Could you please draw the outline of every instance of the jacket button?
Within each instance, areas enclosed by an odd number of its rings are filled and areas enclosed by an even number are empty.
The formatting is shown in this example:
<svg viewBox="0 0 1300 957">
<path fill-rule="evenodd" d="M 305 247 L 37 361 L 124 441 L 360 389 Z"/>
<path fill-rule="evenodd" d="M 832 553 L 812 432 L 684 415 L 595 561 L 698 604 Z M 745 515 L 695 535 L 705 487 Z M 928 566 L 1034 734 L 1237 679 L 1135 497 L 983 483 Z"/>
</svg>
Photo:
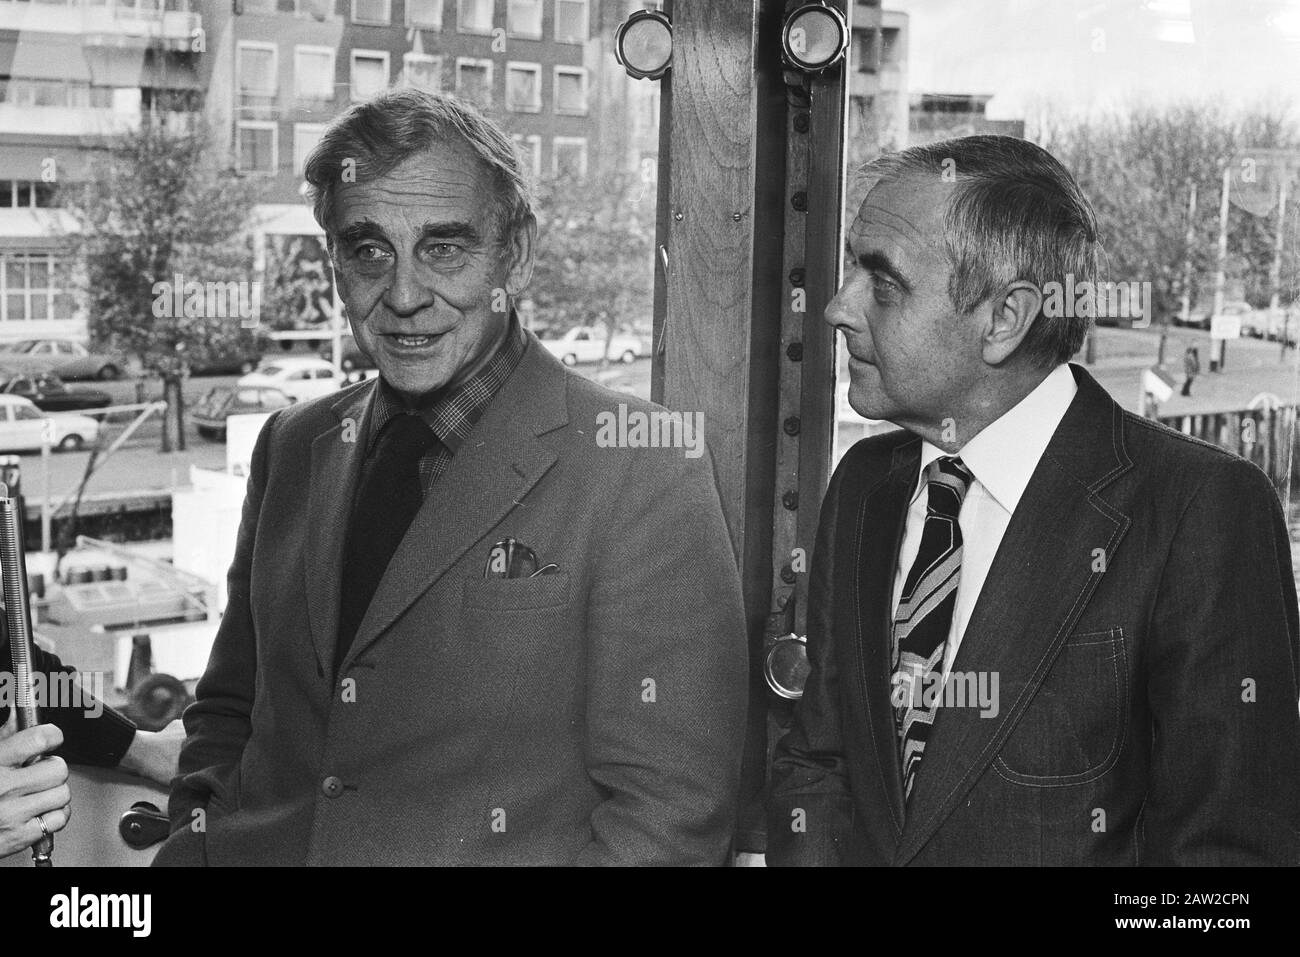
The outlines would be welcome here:
<svg viewBox="0 0 1300 957">
<path fill-rule="evenodd" d="M 321 786 L 322 793 L 329 798 L 337 798 L 343 793 L 344 787 L 342 780 L 336 776 L 328 776 L 322 781 Z"/>
</svg>

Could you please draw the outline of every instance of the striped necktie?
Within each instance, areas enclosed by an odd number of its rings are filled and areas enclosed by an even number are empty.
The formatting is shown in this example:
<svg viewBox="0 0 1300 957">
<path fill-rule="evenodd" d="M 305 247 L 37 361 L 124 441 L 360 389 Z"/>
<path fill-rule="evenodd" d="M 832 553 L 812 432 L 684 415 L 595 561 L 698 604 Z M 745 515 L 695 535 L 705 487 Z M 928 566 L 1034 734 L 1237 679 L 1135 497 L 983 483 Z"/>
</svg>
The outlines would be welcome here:
<svg viewBox="0 0 1300 957">
<path fill-rule="evenodd" d="M 962 537 L 957 515 L 974 476 L 957 457 L 940 457 L 927 468 L 928 503 L 919 550 L 906 579 L 894 620 L 892 636 L 893 677 L 891 694 L 900 746 L 905 793 L 909 798 L 940 700 L 942 669 L 960 576 Z"/>
</svg>

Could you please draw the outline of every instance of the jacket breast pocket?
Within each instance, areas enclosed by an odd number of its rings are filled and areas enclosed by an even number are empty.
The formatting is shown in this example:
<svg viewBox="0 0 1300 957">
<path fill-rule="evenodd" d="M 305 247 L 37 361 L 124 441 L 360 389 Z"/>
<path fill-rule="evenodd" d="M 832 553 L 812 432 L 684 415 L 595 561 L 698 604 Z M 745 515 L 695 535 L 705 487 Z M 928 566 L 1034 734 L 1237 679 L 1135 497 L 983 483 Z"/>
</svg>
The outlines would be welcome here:
<svg viewBox="0 0 1300 957">
<path fill-rule="evenodd" d="M 1106 631 L 1075 634 L 1068 639 L 995 761 L 995 769 L 1004 778 L 1018 784 L 1043 787 L 1080 785 L 1105 774 L 1115 763 L 1123 747 L 1128 721 L 1128 673 L 1127 650 L 1122 627 Z"/>
<path fill-rule="evenodd" d="M 467 581 L 463 587 L 462 599 L 464 607 L 469 613 L 543 609 L 566 605 L 570 599 L 570 578 L 564 571 L 551 574 L 525 579 L 500 579 L 496 578 Z"/>
<path fill-rule="evenodd" d="M 571 578 L 563 572 L 531 579 L 486 579 L 465 582 L 462 591 L 461 626 L 456 672 L 465 683 L 464 693 L 497 716 L 510 712 L 520 721 L 532 714 L 543 723 L 566 711 L 559 703 L 579 693 L 583 671 L 579 657 L 585 608 L 575 600 Z M 491 680 L 492 695 L 481 695 L 485 680 Z"/>
</svg>

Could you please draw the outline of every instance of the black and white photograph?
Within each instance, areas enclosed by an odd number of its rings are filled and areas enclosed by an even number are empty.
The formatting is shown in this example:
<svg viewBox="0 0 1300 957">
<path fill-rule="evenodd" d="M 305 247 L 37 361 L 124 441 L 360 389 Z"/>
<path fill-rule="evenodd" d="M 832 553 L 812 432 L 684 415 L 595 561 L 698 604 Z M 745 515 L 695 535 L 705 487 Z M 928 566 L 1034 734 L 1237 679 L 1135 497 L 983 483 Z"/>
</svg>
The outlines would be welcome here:
<svg viewBox="0 0 1300 957">
<path fill-rule="evenodd" d="M 178 905 L 184 894 L 281 886 L 268 868 L 294 868 L 311 900 L 345 867 L 382 895 L 392 869 L 933 867 L 937 884 L 880 880 L 874 921 L 895 922 L 908 892 L 937 893 L 956 918 L 1011 913 L 987 867 L 1038 917 L 1110 939 L 1168 929 L 1215 936 L 1286 926 L 1276 870 L 1300 867 L 1300 185 L 1300 0 L 0 0 L 0 868 L 24 901 L 17 931 L 185 942 L 207 924 Z"/>
</svg>

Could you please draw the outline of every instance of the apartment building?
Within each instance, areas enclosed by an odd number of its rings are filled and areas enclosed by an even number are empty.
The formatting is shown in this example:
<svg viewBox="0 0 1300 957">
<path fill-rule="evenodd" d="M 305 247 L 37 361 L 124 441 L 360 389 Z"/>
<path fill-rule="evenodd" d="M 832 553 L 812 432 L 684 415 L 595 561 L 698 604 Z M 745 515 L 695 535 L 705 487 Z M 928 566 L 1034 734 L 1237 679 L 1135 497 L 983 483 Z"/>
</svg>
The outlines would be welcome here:
<svg viewBox="0 0 1300 957">
<path fill-rule="evenodd" d="M 872 158 L 882 152 L 908 146 L 909 116 L 908 74 L 909 19 L 906 13 L 881 9 L 879 0 L 860 0 L 849 9 L 852 41 L 849 53 L 849 120 L 847 139 L 850 168 Z"/>
<path fill-rule="evenodd" d="M 515 137 L 537 177 L 569 172 L 580 176 L 610 168 L 638 170 L 657 156 L 658 83 L 631 81 L 613 59 L 613 33 L 619 21 L 643 4 L 629 0 L 0 0 L 0 185 L 0 340 L 40 336 L 85 337 L 85 321 L 57 277 L 72 224 L 58 206 L 58 185 L 77 180 L 89 156 L 151 109 L 203 116 L 213 132 L 213 159 L 256 181 L 262 199 L 257 216 L 269 233 L 309 235 L 319 232 L 302 198 L 302 165 L 329 121 L 352 104 L 394 85 L 453 91 L 475 101 Z"/>
<path fill-rule="evenodd" d="M 586 174 L 599 144 L 594 134 L 592 88 L 597 64 L 588 62 L 595 4 L 589 0 L 233 0 L 201 0 L 218 42 L 208 81 L 207 109 L 215 127 L 223 130 L 239 171 L 268 178 L 269 195 L 278 203 L 298 203 L 303 163 L 329 120 L 349 106 L 393 85 L 452 91 L 475 101 L 517 138 L 538 176 L 564 171 Z"/>
<path fill-rule="evenodd" d="M 986 107 L 993 96 L 985 94 L 948 93 L 918 93 L 911 96 L 908 145 L 924 145 L 955 137 L 989 133 L 1023 138 L 1025 127 L 1024 119 L 989 119 L 986 115 Z"/>
<path fill-rule="evenodd" d="M 82 178 L 87 160 L 114 133 L 138 123 L 142 110 L 193 111 L 201 99 L 202 16 L 187 0 L 0 0 L 0 340 L 28 337 L 84 335 L 84 324 L 62 279 L 67 233 L 72 224 L 58 206 L 58 190 Z"/>
</svg>

